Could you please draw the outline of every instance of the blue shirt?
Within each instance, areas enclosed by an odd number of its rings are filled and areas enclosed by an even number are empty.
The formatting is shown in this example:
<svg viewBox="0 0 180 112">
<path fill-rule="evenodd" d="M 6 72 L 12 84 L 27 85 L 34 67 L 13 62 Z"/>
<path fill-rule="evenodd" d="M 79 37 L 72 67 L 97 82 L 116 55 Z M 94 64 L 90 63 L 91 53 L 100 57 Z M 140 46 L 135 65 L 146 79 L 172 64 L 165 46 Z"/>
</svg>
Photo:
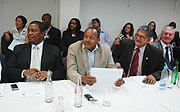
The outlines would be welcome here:
<svg viewBox="0 0 180 112">
<path fill-rule="evenodd" d="M 83 48 L 87 51 L 88 57 L 88 74 L 89 76 L 91 72 L 91 68 L 94 67 L 95 56 L 95 52 L 98 48 L 98 47 L 97 43 L 96 46 L 94 50 L 92 52 L 90 51 L 86 48 L 85 47 L 83 43 Z"/>
<path fill-rule="evenodd" d="M 101 29 L 100 34 L 100 42 L 98 43 L 110 45 L 110 38 L 108 33 L 102 29 L 100 28 Z"/>
</svg>

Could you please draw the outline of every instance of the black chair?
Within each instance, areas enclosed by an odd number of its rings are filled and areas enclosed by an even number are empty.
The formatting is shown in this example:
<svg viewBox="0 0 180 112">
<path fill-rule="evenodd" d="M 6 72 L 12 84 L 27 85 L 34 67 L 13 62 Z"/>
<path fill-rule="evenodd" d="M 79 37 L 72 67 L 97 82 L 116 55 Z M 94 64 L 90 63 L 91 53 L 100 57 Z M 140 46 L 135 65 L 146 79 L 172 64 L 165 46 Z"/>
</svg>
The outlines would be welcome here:
<svg viewBox="0 0 180 112">
<path fill-rule="evenodd" d="M 8 46 L 12 43 L 13 39 L 13 35 L 11 34 L 9 34 L 10 38 L 10 40 L 8 41 L 5 40 L 5 36 L 3 35 L 1 38 L 1 48 L 2 54 L 4 54 L 7 60 L 11 57 L 12 51 L 8 49 Z"/>
</svg>

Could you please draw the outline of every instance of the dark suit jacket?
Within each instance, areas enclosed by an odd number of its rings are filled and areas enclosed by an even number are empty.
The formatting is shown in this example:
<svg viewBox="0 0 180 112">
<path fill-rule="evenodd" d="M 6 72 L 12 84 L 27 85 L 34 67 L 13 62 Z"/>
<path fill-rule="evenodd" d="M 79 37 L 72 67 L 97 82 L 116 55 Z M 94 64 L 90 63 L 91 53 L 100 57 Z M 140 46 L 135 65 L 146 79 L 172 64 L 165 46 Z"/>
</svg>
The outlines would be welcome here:
<svg viewBox="0 0 180 112">
<path fill-rule="evenodd" d="M 60 48 L 61 35 L 61 31 L 58 29 L 52 26 L 49 31 L 48 33 L 49 37 L 50 38 L 45 39 L 44 41 L 49 44 L 56 46 L 59 48 Z"/>
<path fill-rule="evenodd" d="M 4 74 L 7 60 L 6 59 L 4 55 L 0 54 L 0 62 L 2 69 L 1 67 L 2 71 L 1 69 L 1 75 L 0 73 L 1 77 L 0 83 L 6 83 L 7 82 L 5 78 L 4 79 Z"/>
<path fill-rule="evenodd" d="M 151 44 L 154 46 L 159 49 L 163 52 L 163 57 L 165 58 L 164 54 L 165 50 L 164 52 L 160 39 L 158 42 Z M 169 45 L 170 49 L 171 61 L 170 63 L 172 67 L 174 66 L 174 62 L 173 49 L 171 44 Z"/>
<path fill-rule="evenodd" d="M 8 82 L 16 82 L 23 81 L 25 80 L 21 78 L 21 72 L 30 68 L 31 58 L 31 45 L 29 42 L 28 44 L 24 44 L 18 45 L 15 47 L 12 55 L 7 64 L 7 68 L 5 74 L 5 76 Z M 52 79 L 55 80 L 61 80 L 66 78 L 64 64 L 63 66 L 62 60 L 60 54 L 60 50 L 56 47 L 52 45 L 48 44 L 44 42 L 43 47 L 41 62 L 41 71 L 47 71 L 49 68 L 53 73 Z"/>
<path fill-rule="evenodd" d="M 151 75 L 151 74 L 157 79 L 155 80 L 160 80 L 161 72 L 162 68 L 163 70 L 164 63 L 164 59 L 161 51 L 153 46 L 147 44 L 145 49 L 142 64 L 142 75 Z M 134 40 L 124 39 L 125 40 L 121 40 L 119 45 L 118 45 L 117 49 L 112 51 L 113 56 L 114 60 L 116 63 L 119 62 L 126 73 L 128 73 L 129 68 L 132 56 L 133 50 L 135 46 Z"/>
</svg>

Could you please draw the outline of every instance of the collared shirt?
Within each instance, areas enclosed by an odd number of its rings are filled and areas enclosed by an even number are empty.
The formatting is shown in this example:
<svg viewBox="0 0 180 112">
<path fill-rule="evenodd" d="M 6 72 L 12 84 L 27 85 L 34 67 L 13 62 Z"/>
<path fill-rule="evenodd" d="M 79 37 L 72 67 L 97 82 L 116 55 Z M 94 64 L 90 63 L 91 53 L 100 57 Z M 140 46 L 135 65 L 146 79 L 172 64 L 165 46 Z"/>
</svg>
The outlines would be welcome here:
<svg viewBox="0 0 180 112">
<path fill-rule="evenodd" d="M 8 47 L 8 49 L 13 50 L 16 45 L 23 44 L 25 43 L 25 39 L 27 35 L 27 28 L 23 28 L 23 30 L 19 33 L 17 29 L 18 28 L 14 28 L 9 32 L 13 35 L 13 39 L 14 38 L 12 42 Z"/>
<path fill-rule="evenodd" d="M 100 34 L 100 42 L 99 43 L 110 45 L 110 38 L 108 33 L 101 28 L 99 29 L 101 29 Z"/>
<path fill-rule="evenodd" d="M 37 45 L 39 49 L 38 50 L 38 55 L 40 59 L 40 63 L 41 63 L 42 52 L 43 50 L 43 45 L 44 41 L 43 41 Z M 32 55 L 33 49 L 36 45 L 32 44 L 31 51 L 31 60 L 32 60 L 32 59 L 33 53 Z M 41 66 L 36 69 L 39 69 L 40 71 Z M 42 64 L 40 64 L 40 65 L 41 65 Z M 31 66 L 30 67 L 31 69 Z M 32 61 L 31 61 L 31 62 L 32 62 Z"/>
<path fill-rule="evenodd" d="M 41 60 L 42 55 L 43 47 L 44 41 L 43 41 L 37 45 L 39 47 L 38 54 L 40 58 Z M 35 45 L 33 44 L 32 43 L 31 50 L 31 61 L 32 59 L 32 55 L 33 49 Z M 26 70 L 23 70 L 21 74 L 21 77 L 24 78 L 25 76 L 24 77 L 23 72 Z M 40 64 L 41 66 L 41 61 L 40 59 Z M 31 65 L 30 63 L 30 67 L 31 69 Z M 42 68 L 40 67 L 42 66 L 38 67 L 38 68 Z"/>
<path fill-rule="evenodd" d="M 97 43 L 96 46 L 94 50 L 92 52 L 90 51 L 86 48 L 85 47 L 83 43 L 83 48 L 87 51 L 88 57 L 88 73 L 90 76 L 91 72 L 91 68 L 95 66 L 95 61 L 94 63 L 95 59 L 95 52 L 98 48 L 98 47 Z"/>
<path fill-rule="evenodd" d="M 47 35 L 52 26 L 50 26 L 45 32 L 45 37 Z"/>
<path fill-rule="evenodd" d="M 164 47 L 168 46 L 168 52 L 169 58 L 169 62 L 171 62 L 171 57 L 170 46 L 165 44 L 160 40 L 160 41 L 162 45 L 163 49 L 164 53 L 163 51 L 164 54 L 163 54 L 165 58 L 166 51 L 166 48 Z"/>
<path fill-rule="evenodd" d="M 145 75 L 143 74 L 142 73 L 142 64 L 144 53 L 144 51 L 146 47 L 146 45 L 138 49 L 140 50 L 138 54 L 139 56 L 138 68 L 137 75 L 138 76 Z M 133 51 L 132 59 L 131 57 L 131 61 L 132 63 L 132 60 L 134 56 L 134 55 L 136 52 L 136 48 L 138 48 L 136 44 Z M 131 67 L 131 63 L 130 64 L 127 76 L 129 76 L 130 69 Z"/>
</svg>

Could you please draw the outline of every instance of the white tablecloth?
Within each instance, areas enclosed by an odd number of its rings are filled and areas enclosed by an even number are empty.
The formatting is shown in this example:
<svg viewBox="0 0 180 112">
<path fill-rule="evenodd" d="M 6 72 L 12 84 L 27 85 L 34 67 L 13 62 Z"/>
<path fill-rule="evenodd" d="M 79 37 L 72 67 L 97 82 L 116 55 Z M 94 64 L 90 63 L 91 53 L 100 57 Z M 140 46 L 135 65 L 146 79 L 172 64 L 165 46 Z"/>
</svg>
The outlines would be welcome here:
<svg viewBox="0 0 180 112">
<path fill-rule="evenodd" d="M 99 100 L 98 101 L 94 103 L 87 101 L 83 96 L 83 107 L 79 108 L 74 107 L 74 90 L 75 84 L 70 81 L 71 80 L 55 81 L 53 83 L 53 93 L 54 99 L 52 103 L 46 103 L 45 100 L 45 96 L 28 97 L 24 98 L 19 98 L 18 95 L 18 91 L 12 91 L 10 85 L 11 84 L 0 84 L 3 85 L 4 96 L 0 97 L 0 112 L 55 112 L 55 110 L 57 106 L 58 96 L 63 96 L 64 100 L 64 102 L 65 112 L 180 112 L 180 88 L 177 88 L 176 86 L 172 89 L 160 90 L 159 87 L 149 88 L 144 88 L 139 85 L 133 80 L 129 78 L 125 78 L 125 84 L 123 85 L 119 88 L 114 89 L 112 92 L 111 102 L 111 106 L 109 107 L 104 107 L 103 104 L 103 93 L 102 91 L 98 91 L 94 92 L 88 90 L 87 87 L 83 87 L 84 94 L 89 93 L 95 98 Z"/>
</svg>

